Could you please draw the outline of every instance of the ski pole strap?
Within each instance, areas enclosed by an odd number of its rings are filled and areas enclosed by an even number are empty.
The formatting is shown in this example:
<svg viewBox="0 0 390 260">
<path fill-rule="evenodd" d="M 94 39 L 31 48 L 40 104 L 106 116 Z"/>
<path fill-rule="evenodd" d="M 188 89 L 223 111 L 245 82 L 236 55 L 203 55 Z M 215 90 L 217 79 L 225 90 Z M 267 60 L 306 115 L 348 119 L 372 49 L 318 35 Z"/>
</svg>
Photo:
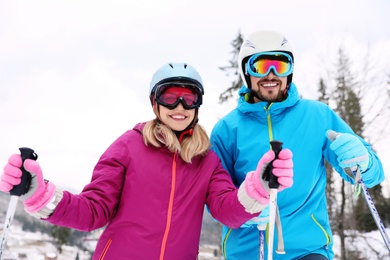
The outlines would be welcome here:
<svg viewBox="0 0 390 260">
<path fill-rule="evenodd" d="M 275 222 L 277 231 L 278 239 L 278 244 L 276 252 L 278 254 L 285 254 L 284 246 L 284 242 L 282 230 L 282 224 L 280 218 L 279 209 L 277 205 L 276 206 L 276 217 Z"/>
<path fill-rule="evenodd" d="M 356 199 L 360 194 L 361 192 L 361 185 L 360 185 L 362 177 L 361 174 L 359 167 L 357 167 L 356 171 L 353 171 L 353 175 L 355 176 L 354 182 L 355 180 L 354 189 L 354 195 Z"/>
<path fill-rule="evenodd" d="M 360 185 L 362 177 L 361 174 L 360 169 L 359 167 L 353 168 L 345 168 L 344 170 L 347 175 L 351 178 L 354 179 L 354 197 L 355 199 L 360 195 L 361 191 L 361 185 Z"/>
<path fill-rule="evenodd" d="M 278 239 L 278 243 L 276 251 L 277 254 L 285 254 L 284 245 L 284 241 L 282 229 L 282 224 L 280 219 L 280 215 L 278 206 L 276 205 L 275 225 L 276 225 Z M 266 228 L 267 230 L 266 226 L 262 225 L 258 225 L 257 228 L 259 229 L 260 253 L 259 260 L 264 260 L 264 246 L 265 242 L 264 235 Z"/>
</svg>

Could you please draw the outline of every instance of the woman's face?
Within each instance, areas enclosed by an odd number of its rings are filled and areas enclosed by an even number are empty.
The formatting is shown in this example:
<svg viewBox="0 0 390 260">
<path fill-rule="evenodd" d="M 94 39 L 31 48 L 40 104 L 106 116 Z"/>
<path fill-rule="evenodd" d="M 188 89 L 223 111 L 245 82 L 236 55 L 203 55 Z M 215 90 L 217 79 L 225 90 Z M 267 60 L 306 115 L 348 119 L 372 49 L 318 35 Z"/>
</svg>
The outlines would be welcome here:
<svg viewBox="0 0 390 260">
<path fill-rule="evenodd" d="M 191 83 L 179 82 L 171 82 L 160 85 L 156 92 L 155 114 L 162 122 L 164 124 L 168 126 L 175 131 L 183 131 L 194 121 L 196 110 L 202 102 L 202 97 L 198 87 Z"/>
<path fill-rule="evenodd" d="M 161 105 L 157 105 L 159 106 L 159 117 L 162 122 L 173 130 L 176 131 L 182 131 L 187 128 L 194 119 L 195 115 L 195 109 L 192 109 L 186 110 L 180 102 L 174 109 L 169 109 Z"/>
</svg>

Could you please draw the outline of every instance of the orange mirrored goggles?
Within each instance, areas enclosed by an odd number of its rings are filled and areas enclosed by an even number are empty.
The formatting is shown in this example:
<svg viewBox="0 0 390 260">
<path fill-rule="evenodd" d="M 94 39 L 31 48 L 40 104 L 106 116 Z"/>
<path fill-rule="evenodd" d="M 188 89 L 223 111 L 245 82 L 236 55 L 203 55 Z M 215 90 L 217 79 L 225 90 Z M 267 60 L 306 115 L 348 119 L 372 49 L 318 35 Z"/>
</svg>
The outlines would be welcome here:
<svg viewBox="0 0 390 260">
<path fill-rule="evenodd" d="M 293 62 L 292 58 L 289 54 L 282 52 L 260 52 L 262 53 L 255 54 L 251 56 L 246 64 L 246 71 L 249 75 L 257 77 L 264 77 L 270 73 L 271 69 L 275 75 L 279 77 L 289 76 L 293 71 Z"/>
</svg>

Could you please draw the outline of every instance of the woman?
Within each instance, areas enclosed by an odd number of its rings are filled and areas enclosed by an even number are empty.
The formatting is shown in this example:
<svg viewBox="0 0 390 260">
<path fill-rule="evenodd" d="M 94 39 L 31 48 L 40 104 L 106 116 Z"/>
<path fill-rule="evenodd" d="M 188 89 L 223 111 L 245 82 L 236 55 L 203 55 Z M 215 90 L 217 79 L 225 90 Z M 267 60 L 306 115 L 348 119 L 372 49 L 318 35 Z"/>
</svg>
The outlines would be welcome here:
<svg viewBox="0 0 390 260">
<path fill-rule="evenodd" d="M 68 227 L 84 231 L 89 231 L 106 226 L 97 244 L 93 259 L 196 259 L 200 236 L 204 206 L 206 204 L 214 218 L 227 225 L 236 228 L 259 213 L 267 205 L 269 192 L 266 184 L 260 177 L 266 166 L 273 160 L 273 174 L 277 176 L 281 189 L 292 186 L 292 153 L 287 149 L 280 152 L 279 159 L 274 160 L 275 154 L 271 149 L 259 162 L 258 169 L 248 175 L 246 182 L 238 189 L 233 184 L 229 175 L 224 169 L 215 153 L 209 150 L 210 145 L 207 133 L 198 123 L 198 114 L 204 91 L 201 77 L 193 67 L 184 63 L 167 63 L 155 72 L 150 85 L 150 98 L 156 118 L 146 123 L 140 123 L 122 135 L 104 152 L 94 169 L 91 182 L 78 195 L 56 188 L 54 184 L 43 180 L 41 169 L 36 161 L 27 159 L 23 163 L 20 155 L 11 156 L 2 176 L 0 191 L 9 192 L 15 185 L 20 184 L 21 166 L 32 175 L 32 183 L 27 193 L 21 197 L 27 212 L 34 216 L 60 226 Z"/>
</svg>

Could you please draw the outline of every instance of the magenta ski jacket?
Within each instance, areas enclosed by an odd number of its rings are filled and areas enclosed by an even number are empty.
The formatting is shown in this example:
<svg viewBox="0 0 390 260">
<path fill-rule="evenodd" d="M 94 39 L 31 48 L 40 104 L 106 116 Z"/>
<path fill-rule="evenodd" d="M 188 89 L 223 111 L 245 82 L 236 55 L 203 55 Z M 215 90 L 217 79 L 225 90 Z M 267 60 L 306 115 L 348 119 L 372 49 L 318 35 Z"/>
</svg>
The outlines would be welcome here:
<svg viewBox="0 0 390 260">
<path fill-rule="evenodd" d="M 236 228 L 258 214 L 252 215 L 246 212 L 237 199 L 237 191 L 229 175 L 224 169 L 218 157 L 213 151 L 209 151 L 207 155 L 194 157 L 191 164 L 184 162 L 177 154 L 173 154 L 165 147 L 159 148 L 144 145 L 142 134 L 142 129 L 145 123 L 139 123 L 133 129 L 126 132 L 121 136 L 104 152 L 94 169 L 92 179 L 78 196 L 65 191 L 62 199 L 52 215 L 47 219 L 50 223 L 83 231 L 91 231 L 102 227 L 106 227 L 98 241 L 93 259 L 107 259 L 111 260 L 130 259 L 146 259 L 193 260 L 197 258 L 204 209 L 206 204 L 213 217 L 225 225 Z"/>
</svg>

